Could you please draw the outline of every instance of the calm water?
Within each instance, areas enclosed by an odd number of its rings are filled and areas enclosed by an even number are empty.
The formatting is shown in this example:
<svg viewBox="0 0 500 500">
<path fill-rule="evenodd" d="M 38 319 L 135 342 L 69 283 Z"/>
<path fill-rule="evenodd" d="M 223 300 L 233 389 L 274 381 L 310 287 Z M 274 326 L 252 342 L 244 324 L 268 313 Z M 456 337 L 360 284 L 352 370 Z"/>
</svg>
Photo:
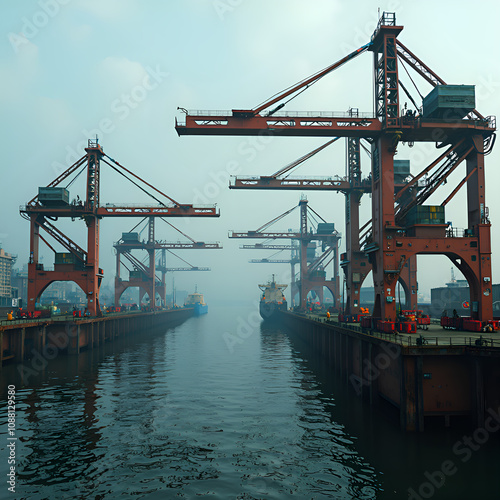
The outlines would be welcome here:
<svg viewBox="0 0 500 500">
<path fill-rule="evenodd" d="M 143 333 L 78 357 L 58 357 L 24 385 L 15 366 L 5 367 L 1 374 L 2 399 L 0 409 L 0 474 L 7 477 L 7 450 L 6 385 L 15 383 L 17 392 L 16 450 L 17 466 L 16 494 L 8 493 L 6 480 L 0 486 L 0 498 L 55 499 L 173 498 L 256 499 L 337 499 L 408 498 L 408 487 L 418 491 L 426 481 L 419 498 L 500 499 L 499 433 L 491 433 L 465 463 L 452 450 L 457 441 L 473 433 L 473 429 L 429 431 L 423 435 L 408 435 L 399 431 L 396 417 L 363 405 L 344 381 L 338 380 L 326 367 L 290 339 L 284 330 L 263 328 L 253 308 L 210 308 L 209 315 L 191 319 L 172 330 L 153 334 Z M 440 475 L 434 477 L 434 487 L 424 473 L 436 472 L 450 458 L 458 470 L 439 486 Z"/>
</svg>

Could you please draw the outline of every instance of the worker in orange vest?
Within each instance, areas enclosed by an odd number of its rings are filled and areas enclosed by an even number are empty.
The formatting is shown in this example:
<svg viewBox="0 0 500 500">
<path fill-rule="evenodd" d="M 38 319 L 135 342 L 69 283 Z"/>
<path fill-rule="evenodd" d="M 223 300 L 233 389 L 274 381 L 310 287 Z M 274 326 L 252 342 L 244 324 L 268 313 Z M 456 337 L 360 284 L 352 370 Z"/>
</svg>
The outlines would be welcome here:
<svg viewBox="0 0 500 500">
<path fill-rule="evenodd" d="M 12 321 L 13 319 L 13 311 L 10 311 L 7 315 L 7 319 L 8 321 Z"/>
</svg>

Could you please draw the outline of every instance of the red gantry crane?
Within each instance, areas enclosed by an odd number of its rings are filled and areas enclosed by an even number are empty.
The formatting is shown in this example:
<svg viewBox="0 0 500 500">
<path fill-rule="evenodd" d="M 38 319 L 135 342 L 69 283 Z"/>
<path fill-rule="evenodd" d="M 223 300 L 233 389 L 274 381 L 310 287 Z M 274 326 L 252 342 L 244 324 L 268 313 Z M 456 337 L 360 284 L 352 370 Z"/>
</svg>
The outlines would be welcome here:
<svg viewBox="0 0 500 500">
<path fill-rule="evenodd" d="M 371 144 L 372 217 L 362 249 L 372 266 L 375 292 L 371 326 L 390 332 L 395 331 L 397 324 L 395 292 L 396 284 L 408 260 L 417 255 L 426 254 L 446 255 L 463 273 L 470 286 L 471 318 L 465 318 L 460 326 L 468 330 L 498 328 L 498 322 L 494 321 L 492 305 L 490 222 L 485 197 L 484 159 L 493 146 L 497 120 L 493 116 L 485 117 L 475 110 L 474 86 L 448 85 L 397 38 L 404 27 L 396 24 L 396 14 L 384 12 L 369 42 L 337 62 L 281 92 L 253 109 L 235 109 L 230 112 L 193 112 L 180 108 L 185 114 L 185 121 L 175 121 L 178 135 L 257 135 L 264 134 L 293 137 L 305 136 L 366 138 Z M 374 89 L 374 112 L 352 116 L 348 113 L 326 112 L 279 112 L 284 106 L 301 92 L 344 64 L 367 51 L 373 53 Z M 400 141 L 412 145 L 416 142 L 430 142 L 437 145 L 437 157 L 396 194 L 394 183 L 394 158 Z M 444 218 L 444 208 L 465 184 L 467 191 L 467 228 L 460 232 L 449 230 Z M 420 108 L 399 78 L 399 64 L 410 67 L 434 88 L 423 100 Z M 464 178 L 439 206 L 424 204 L 464 161 L 466 166 Z M 404 109 L 400 101 L 400 92 L 405 93 L 417 109 L 413 111 Z M 427 177 L 424 189 L 417 189 L 419 180 Z"/>
<path fill-rule="evenodd" d="M 334 305 L 338 306 L 339 294 L 338 257 L 338 248 L 341 235 L 334 228 L 333 224 L 329 224 L 310 207 L 306 199 L 300 199 L 298 206 L 300 210 L 300 232 L 291 231 L 277 232 L 272 232 L 268 230 L 271 225 L 282 219 L 297 208 L 296 206 L 281 214 L 254 231 L 242 232 L 229 231 L 229 238 L 255 238 L 268 240 L 283 239 L 298 240 L 299 246 L 300 282 L 294 282 L 298 286 L 300 306 L 304 310 L 306 306 L 308 293 L 312 290 L 321 290 L 317 295 L 323 296 L 323 287 L 328 288 L 333 295 Z M 314 262 L 308 267 L 308 245 L 314 241 L 321 241 L 324 247 L 322 255 L 316 260 L 311 256 L 309 260 Z M 321 221 L 317 225 L 317 232 L 308 231 L 308 211 L 312 212 Z M 333 276 L 331 280 L 327 280 L 323 268 L 333 261 L 334 265 Z M 292 279 L 294 279 L 294 274 L 292 270 Z"/>
<path fill-rule="evenodd" d="M 115 288 L 115 306 L 119 305 L 120 298 L 126 289 L 137 286 L 140 290 L 139 303 L 141 303 L 143 297 L 146 293 L 153 305 L 157 292 L 160 297 L 162 305 L 166 306 L 166 293 L 165 278 L 167 272 L 191 270 L 189 271 L 207 271 L 211 269 L 192 266 L 188 268 L 166 268 L 166 252 L 175 249 L 223 249 L 219 242 L 210 242 L 196 241 L 164 219 L 159 218 L 189 240 L 187 241 L 168 242 L 155 239 L 155 217 L 149 217 L 147 222 L 148 234 L 148 241 L 140 241 L 140 232 L 133 231 L 147 219 L 144 219 L 130 231 L 122 234 L 121 239 L 114 244 L 117 258 L 116 265 Z M 148 262 L 145 263 L 132 254 L 132 250 L 140 250 L 148 252 Z M 129 279 L 124 281 L 121 277 L 121 268 L 122 264 L 129 272 Z M 156 263 L 157 250 L 161 250 L 160 263 Z M 133 269 L 128 269 L 121 257 L 126 259 Z M 158 278 L 155 271 L 159 271 L 163 274 Z"/>
<path fill-rule="evenodd" d="M 88 146 L 85 150 L 86 154 L 45 187 L 39 188 L 39 194 L 20 209 L 20 214 L 30 222 L 30 255 L 28 267 L 28 311 L 34 311 L 36 303 L 43 292 L 54 281 L 74 281 L 85 293 L 87 300 L 87 308 L 91 316 L 100 315 L 99 298 L 99 290 L 104 271 L 99 267 L 99 227 L 101 218 L 128 217 L 218 217 L 219 213 L 214 206 L 197 207 L 190 204 L 181 204 L 144 180 L 104 153 L 97 140 L 88 140 Z M 126 178 L 156 201 L 157 205 L 145 206 L 129 206 L 109 204 L 102 205 L 100 201 L 100 170 L 103 163 Z M 53 224 L 60 218 L 82 219 L 87 226 L 87 247 L 82 248 Z M 77 199 L 70 203 L 67 188 L 82 172 L 86 172 L 86 194 L 83 200 Z M 56 253 L 54 270 L 45 270 L 39 259 L 39 248 L 40 240 Z M 65 253 L 58 253 L 45 237 L 49 236 L 65 249 Z M 66 187 L 61 187 L 64 180 L 68 180 Z"/>
</svg>

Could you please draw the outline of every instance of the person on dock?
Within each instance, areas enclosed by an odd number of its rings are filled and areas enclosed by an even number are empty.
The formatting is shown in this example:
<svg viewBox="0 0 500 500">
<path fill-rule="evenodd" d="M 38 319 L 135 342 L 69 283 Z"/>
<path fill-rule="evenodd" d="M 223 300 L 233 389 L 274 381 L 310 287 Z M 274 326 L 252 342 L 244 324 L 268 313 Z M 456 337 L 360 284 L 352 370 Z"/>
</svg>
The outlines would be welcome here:
<svg viewBox="0 0 500 500">
<path fill-rule="evenodd" d="M 13 311 L 9 311 L 11 312 L 8 312 L 7 316 L 7 320 L 10 321 L 12 321 L 14 319 L 13 316 Z"/>
</svg>

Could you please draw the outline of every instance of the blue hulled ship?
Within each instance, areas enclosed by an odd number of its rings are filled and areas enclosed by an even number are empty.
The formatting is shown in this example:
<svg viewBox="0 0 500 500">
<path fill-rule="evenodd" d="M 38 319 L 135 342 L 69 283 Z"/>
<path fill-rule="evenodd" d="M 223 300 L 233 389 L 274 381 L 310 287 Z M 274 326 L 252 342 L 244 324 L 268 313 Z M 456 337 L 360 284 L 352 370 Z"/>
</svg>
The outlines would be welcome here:
<svg viewBox="0 0 500 500">
<path fill-rule="evenodd" d="M 208 313 L 208 305 L 204 301 L 203 294 L 196 292 L 188 295 L 185 302 L 185 307 L 194 307 L 194 315 L 199 316 Z"/>
</svg>

